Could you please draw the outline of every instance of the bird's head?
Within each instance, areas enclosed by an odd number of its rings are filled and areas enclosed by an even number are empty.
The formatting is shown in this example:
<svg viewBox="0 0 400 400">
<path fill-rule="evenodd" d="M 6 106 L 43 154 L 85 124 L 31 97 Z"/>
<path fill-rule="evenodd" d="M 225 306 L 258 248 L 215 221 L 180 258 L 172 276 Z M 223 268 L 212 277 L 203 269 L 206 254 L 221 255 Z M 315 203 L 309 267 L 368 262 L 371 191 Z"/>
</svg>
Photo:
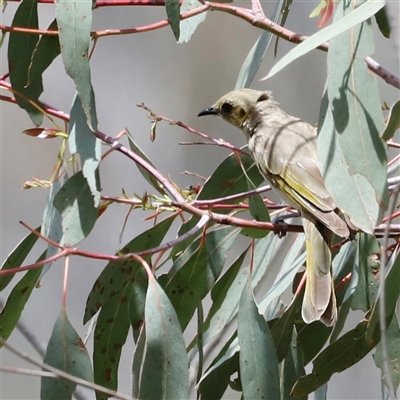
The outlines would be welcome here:
<svg viewBox="0 0 400 400">
<path fill-rule="evenodd" d="M 264 92 L 251 89 L 242 89 L 238 90 L 232 91 L 222 97 L 211 107 L 207 108 L 199 113 L 198 116 L 211 115 L 218 115 L 228 122 L 237 127 L 240 128 L 246 132 L 247 128 L 246 125 L 249 120 L 253 118 L 256 111 L 262 103 L 272 99 L 272 96 L 270 92 Z"/>
</svg>

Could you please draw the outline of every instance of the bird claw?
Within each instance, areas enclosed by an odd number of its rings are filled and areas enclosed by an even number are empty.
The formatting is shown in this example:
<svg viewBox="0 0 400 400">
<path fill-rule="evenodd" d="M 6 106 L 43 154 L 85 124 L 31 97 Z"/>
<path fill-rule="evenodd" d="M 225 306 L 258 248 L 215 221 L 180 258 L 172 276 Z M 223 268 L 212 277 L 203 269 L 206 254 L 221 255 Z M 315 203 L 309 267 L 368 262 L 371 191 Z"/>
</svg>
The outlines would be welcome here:
<svg viewBox="0 0 400 400">
<path fill-rule="evenodd" d="M 277 218 L 276 221 L 274 221 L 275 224 L 280 225 L 281 228 L 278 230 L 274 231 L 275 235 L 276 233 L 280 239 L 286 236 L 288 228 L 288 225 L 283 218 Z"/>
</svg>

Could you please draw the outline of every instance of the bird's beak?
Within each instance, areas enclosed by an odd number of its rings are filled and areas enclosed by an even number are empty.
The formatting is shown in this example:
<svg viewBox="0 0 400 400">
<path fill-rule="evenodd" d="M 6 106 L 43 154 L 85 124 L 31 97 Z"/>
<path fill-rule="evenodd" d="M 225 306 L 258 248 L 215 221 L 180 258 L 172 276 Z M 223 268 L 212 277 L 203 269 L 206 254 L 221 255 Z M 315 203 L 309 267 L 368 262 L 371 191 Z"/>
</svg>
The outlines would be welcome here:
<svg viewBox="0 0 400 400">
<path fill-rule="evenodd" d="M 208 115 L 218 115 L 219 113 L 219 111 L 213 107 L 210 107 L 205 109 L 198 114 L 198 117 Z"/>
</svg>

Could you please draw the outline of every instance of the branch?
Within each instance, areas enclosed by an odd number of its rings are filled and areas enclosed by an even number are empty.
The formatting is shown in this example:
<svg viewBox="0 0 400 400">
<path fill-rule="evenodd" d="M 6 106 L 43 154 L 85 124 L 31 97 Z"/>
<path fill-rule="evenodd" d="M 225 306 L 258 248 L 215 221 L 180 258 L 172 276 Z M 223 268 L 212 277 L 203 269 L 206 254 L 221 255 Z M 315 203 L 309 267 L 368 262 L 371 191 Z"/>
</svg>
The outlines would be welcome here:
<svg viewBox="0 0 400 400">
<path fill-rule="evenodd" d="M 208 2 L 201 6 L 180 15 L 181 21 L 208 11 L 221 11 L 238 17 L 256 27 L 270 32 L 289 42 L 297 44 L 309 38 L 309 36 L 298 34 L 275 23 L 266 17 L 263 13 L 261 14 L 257 4 L 258 0 L 253 0 L 252 4 L 253 10 L 241 7 L 236 7 L 229 4 Z M 91 37 L 96 38 L 106 36 L 130 34 L 141 33 L 158 29 L 169 25 L 169 21 L 166 19 L 153 24 L 135 28 L 125 29 L 110 29 L 91 32 Z M 388 84 L 400 89 L 400 79 L 382 66 L 370 57 L 366 57 L 365 61 L 369 69 L 379 76 Z M 99 6 L 128 5 L 161 5 L 164 3 L 151 0 L 121 1 L 104 0 L 100 2 Z M 15 27 L 0 25 L 0 29 L 4 32 L 20 32 L 43 35 L 53 35 L 58 34 L 58 31 L 53 31 Z M 329 45 L 327 42 L 317 48 L 327 52 Z M 39 2 L 48 3 L 53 3 L 53 0 L 39 0 Z"/>
</svg>

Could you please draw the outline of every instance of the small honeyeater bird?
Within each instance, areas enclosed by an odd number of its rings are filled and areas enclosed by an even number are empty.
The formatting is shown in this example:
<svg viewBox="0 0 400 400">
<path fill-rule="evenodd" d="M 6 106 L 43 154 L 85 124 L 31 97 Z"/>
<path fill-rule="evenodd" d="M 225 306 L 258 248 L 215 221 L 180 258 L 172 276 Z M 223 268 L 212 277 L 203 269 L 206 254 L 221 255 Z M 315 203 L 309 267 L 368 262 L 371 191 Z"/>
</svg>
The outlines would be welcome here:
<svg viewBox="0 0 400 400">
<path fill-rule="evenodd" d="M 320 320 L 327 326 L 335 325 L 337 317 L 336 300 L 331 272 L 331 252 L 330 248 L 332 232 L 343 238 L 348 237 L 350 233 L 348 225 L 338 214 L 337 206 L 325 187 L 324 181 L 319 165 L 316 144 L 317 133 L 315 128 L 298 118 L 289 115 L 280 109 L 269 93 L 250 89 L 240 89 L 226 94 L 211 107 L 200 112 L 198 116 L 217 115 L 243 131 L 248 141 L 248 147 L 262 175 L 278 190 L 285 201 L 300 212 L 306 238 L 306 248 L 307 252 L 306 267 L 307 271 L 305 292 L 302 307 L 302 318 L 307 323 Z"/>
</svg>

